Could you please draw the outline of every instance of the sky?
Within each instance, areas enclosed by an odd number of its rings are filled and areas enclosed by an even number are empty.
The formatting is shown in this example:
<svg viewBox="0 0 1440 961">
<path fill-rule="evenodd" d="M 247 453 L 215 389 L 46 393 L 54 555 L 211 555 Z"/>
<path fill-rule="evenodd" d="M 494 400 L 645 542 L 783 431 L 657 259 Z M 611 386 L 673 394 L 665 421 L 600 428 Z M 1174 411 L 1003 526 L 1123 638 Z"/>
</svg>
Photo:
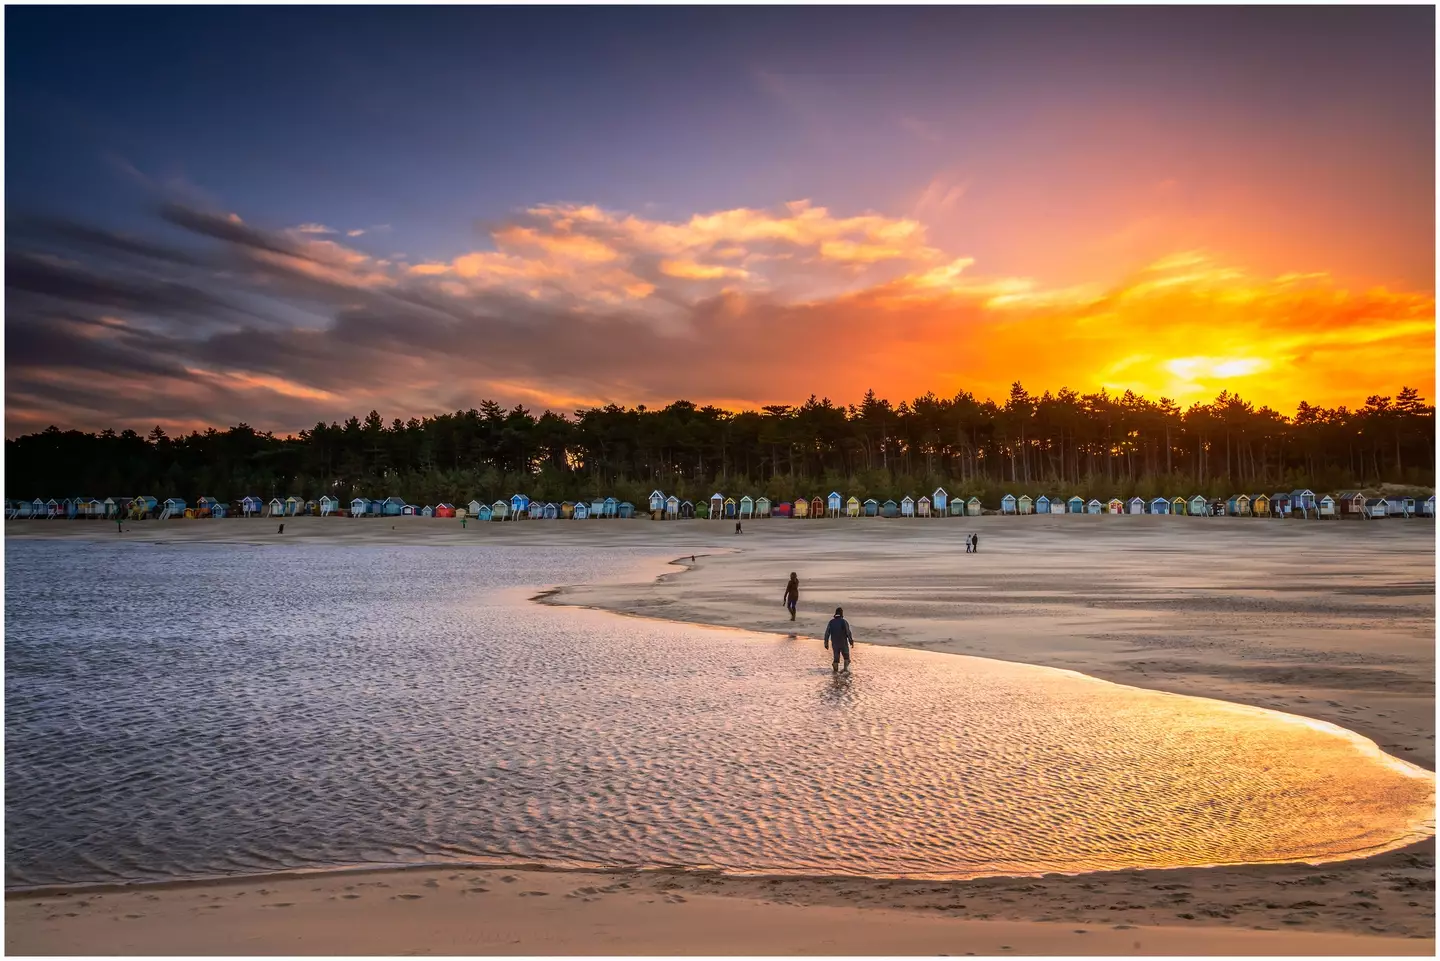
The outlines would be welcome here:
<svg viewBox="0 0 1440 961">
<path fill-rule="evenodd" d="M 485 399 L 565 412 L 600 404 L 716 403 L 738 409 L 821 397 L 853 404 L 870 388 L 896 402 L 928 393 L 1002 398 L 1017 379 L 1030 390 L 1133 391 L 1190 405 L 1227 390 L 1289 414 L 1300 401 L 1335 406 L 1417 385 L 1428 398 L 1435 381 L 1435 29 L 1433 7 L 1273 8 L 84 8 L 6 7 L 6 436 L 59 427 L 184 431 L 240 423 L 284 433 L 377 410 L 388 420 L 473 408 Z"/>
</svg>

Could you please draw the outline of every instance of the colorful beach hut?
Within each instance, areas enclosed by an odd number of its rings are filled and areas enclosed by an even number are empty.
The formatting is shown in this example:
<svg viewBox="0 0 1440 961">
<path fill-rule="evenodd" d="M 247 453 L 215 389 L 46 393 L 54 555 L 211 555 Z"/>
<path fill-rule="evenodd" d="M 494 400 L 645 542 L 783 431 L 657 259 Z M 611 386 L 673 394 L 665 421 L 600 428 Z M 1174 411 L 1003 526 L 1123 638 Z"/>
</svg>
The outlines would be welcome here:
<svg viewBox="0 0 1440 961">
<path fill-rule="evenodd" d="M 404 504 L 401 509 L 401 516 L 405 516 L 409 517 L 418 516 L 420 512 L 420 508 L 418 505 Z"/>
<path fill-rule="evenodd" d="M 1185 515 L 1188 511 L 1188 503 L 1186 499 L 1182 497 L 1176 497 L 1171 500 L 1170 511 L 1171 515 Z"/>
<path fill-rule="evenodd" d="M 771 516 L 772 506 L 771 500 L 767 496 L 762 496 L 756 499 L 754 507 L 754 516 L 762 518 L 767 518 Z"/>
<path fill-rule="evenodd" d="M 591 511 L 590 505 L 582 501 L 574 503 L 572 519 L 580 520 L 589 519 Z"/>
<path fill-rule="evenodd" d="M 435 508 L 429 504 L 420 509 L 420 516 L 430 518 L 435 516 Z"/>
<path fill-rule="evenodd" d="M 470 511 L 471 515 L 480 521 L 490 521 L 493 516 L 493 510 L 489 505 L 479 504 L 478 508 L 474 509 Z"/>
<path fill-rule="evenodd" d="M 1017 506 L 1017 513 L 1024 515 L 1029 515 L 1034 513 L 1034 502 L 1032 498 L 1028 495 L 1021 495 L 1016 502 Z"/>
<path fill-rule="evenodd" d="M 1300 511 L 1304 513 L 1314 511 L 1317 505 L 1316 496 L 1314 492 L 1308 489 L 1297 489 L 1290 492 L 1291 512 Z"/>
<path fill-rule="evenodd" d="M 1034 505 L 1035 513 L 1040 514 L 1047 514 L 1051 513 L 1051 502 L 1047 495 L 1042 495 L 1034 501 Z"/>
<path fill-rule="evenodd" d="M 285 505 L 285 514 L 288 516 L 297 516 L 304 512 L 305 502 L 304 498 L 292 495 L 286 498 Z"/>
<path fill-rule="evenodd" d="M 843 496 L 838 492 L 831 492 L 827 497 L 827 514 L 831 517 L 837 517 L 841 516 L 843 509 Z"/>
<path fill-rule="evenodd" d="M 1098 499 L 1091 499 L 1086 506 L 1086 513 L 1094 515 L 1097 515 L 1102 513 L 1104 506 Z"/>
<path fill-rule="evenodd" d="M 1187 513 L 1193 516 L 1207 516 L 1209 513 L 1207 499 L 1202 495 L 1194 495 L 1189 499 Z"/>
<path fill-rule="evenodd" d="M 897 504 L 894 500 L 887 499 L 881 506 L 881 516 L 888 518 L 894 518 L 898 516 L 899 512 L 899 508 Z"/>
<path fill-rule="evenodd" d="M 1017 513 L 1017 500 L 1015 496 L 1011 494 L 1007 494 L 1002 497 L 1001 504 L 1001 513 L 1007 515 Z"/>
<path fill-rule="evenodd" d="M 510 513 L 510 517 L 515 520 L 519 520 L 528 515 L 530 500 L 528 496 L 521 493 L 516 493 L 509 499 Z"/>
<path fill-rule="evenodd" d="M 1291 497 L 1288 492 L 1278 492 L 1270 495 L 1270 511 L 1273 517 L 1288 517 L 1292 512 L 1292 506 Z"/>
<path fill-rule="evenodd" d="M 966 508 L 964 499 L 959 497 L 955 497 L 948 500 L 948 512 L 950 516 L 964 516 Z"/>
<path fill-rule="evenodd" d="M 671 495 L 666 499 L 665 510 L 667 518 L 677 519 L 680 515 L 681 500 L 675 495 Z"/>
<path fill-rule="evenodd" d="M 906 517 L 915 517 L 915 503 L 914 499 L 907 495 L 900 501 L 900 515 Z"/>
<path fill-rule="evenodd" d="M 363 516 L 371 512 L 371 506 L 370 501 L 362 497 L 354 497 L 350 504 L 350 516 Z M 246 513 L 247 517 L 249 513 L 247 509 Z"/>
<path fill-rule="evenodd" d="M 386 498 L 381 504 L 381 513 L 385 516 L 400 516 L 406 503 L 404 498 L 392 495 Z"/>
<path fill-rule="evenodd" d="M 1389 505 L 1387 500 L 1384 496 L 1375 498 L 1368 498 L 1365 503 L 1364 511 L 1362 516 L 1373 519 L 1384 518 L 1389 511 Z"/>
<path fill-rule="evenodd" d="M 268 512 L 269 516 L 283 516 L 285 513 L 285 504 L 282 499 L 275 497 L 270 500 L 268 504 Z"/>
<path fill-rule="evenodd" d="M 1243 494 L 1237 494 L 1231 496 L 1226 502 L 1226 512 L 1228 516 L 1251 516 L 1251 511 L 1250 496 Z"/>
<path fill-rule="evenodd" d="M 1336 498 L 1338 511 L 1343 516 L 1347 515 L 1356 517 L 1363 516 L 1366 501 L 1366 497 L 1362 491 L 1342 491 Z"/>
<path fill-rule="evenodd" d="M 492 520 L 503 522 L 509 518 L 511 512 L 510 503 L 504 500 L 499 499 L 491 504 L 491 514 Z"/>
<path fill-rule="evenodd" d="M 240 505 L 242 514 L 247 517 L 260 514 L 263 509 L 263 503 L 258 496 L 251 495 L 241 498 Z"/>
<path fill-rule="evenodd" d="M 183 517 L 187 505 L 185 499 L 173 497 L 166 499 L 163 503 L 162 515 L 171 518 Z"/>
<path fill-rule="evenodd" d="M 1156 497 L 1151 500 L 1149 504 L 1149 513 L 1154 514 L 1163 514 L 1167 515 L 1170 513 L 1171 505 L 1170 501 L 1163 497 Z"/>
<path fill-rule="evenodd" d="M 823 498 L 817 495 L 811 499 L 809 505 L 811 518 L 823 519 L 825 511 L 825 503 Z"/>
<path fill-rule="evenodd" d="M 934 516 L 943 516 L 947 513 L 949 501 L 949 496 L 943 487 L 938 487 L 930 495 Z"/>
<path fill-rule="evenodd" d="M 1262 517 L 1270 517 L 1270 497 L 1262 492 L 1251 496 L 1251 512 L 1253 516 Z"/>
<path fill-rule="evenodd" d="M 648 500 L 649 510 L 653 516 L 664 512 L 665 508 L 666 496 L 658 489 L 651 492 Z"/>
<path fill-rule="evenodd" d="M 1317 512 L 1320 517 L 1335 517 L 1337 512 L 1336 499 L 1332 496 L 1327 494 L 1318 498 L 1317 503 Z"/>
<path fill-rule="evenodd" d="M 862 507 L 861 502 L 858 498 L 852 495 L 846 501 L 846 515 L 850 517 L 857 517 L 861 516 L 861 511 Z"/>
<path fill-rule="evenodd" d="M 863 510 L 864 516 L 869 517 L 879 516 L 880 510 L 880 503 L 874 499 L 866 499 L 863 503 Z"/>
<path fill-rule="evenodd" d="M 339 499 L 329 495 L 323 495 L 319 500 L 319 508 L 321 516 L 327 516 L 338 511 L 340 507 Z"/>
<path fill-rule="evenodd" d="M 803 497 L 799 497 L 794 502 L 792 506 L 792 516 L 799 518 L 805 518 L 809 516 L 809 502 Z"/>
<path fill-rule="evenodd" d="M 692 501 L 686 500 L 681 502 L 679 510 L 679 517 L 682 519 L 693 519 L 696 513 L 695 506 Z"/>
<path fill-rule="evenodd" d="M 716 519 L 722 518 L 725 499 L 724 495 L 717 492 L 710 497 L 709 501 L 710 519 Z"/>
<path fill-rule="evenodd" d="M 793 517 L 793 504 L 789 502 L 782 502 L 775 505 L 772 510 L 772 516 L 788 518 Z"/>
<path fill-rule="evenodd" d="M 1133 515 L 1141 514 L 1145 513 L 1146 504 L 1143 498 L 1137 496 L 1131 498 L 1127 503 L 1127 513 Z"/>
<path fill-rule="evenodd" d="M 931 499 L 927 496 L 922 496 L 916 503 L 916 515 L 923 518 L 931 516 Z"/>
<path fill-rule="evenodd" d="M 1086 512 L 1086 504 L 1084 499 L 1079 496 L 1072 496 L 1066 503 L 1068 513 L 1080 514 Z"/>
<path fill-rule="evenodd" d="M 1424 516 L 1435 517 L 1435 495 L 1431 494 L 1422 504 L 1422 512 Z"/>
<path fill-rule="evenodd" d="M 738 505 L 736 499 L 727 497 L 723 503 L 723 516 L 727 519 L 737 519 L 738 515 Z"/>
<path fill-rule="evenodd" d="M 751 519 L 754 515 L 754 500 L 748 495 L 744 495 L 739 502 L 739 519 Z"/>
<path fill-rule="evenodd" d="M 470 516 L 478 517 L 482 508 L 488 506 L 477 500 L 473 499 L 467 504 L 467 511 Z"/>
<path fill-rule="evenodd" d="M 1118 498 L 1112 498 L 1107 503 L 1106 508 L 1108 514 L 1116 515 L 1124 513 L 1125 506 L 1123 501 Z"/>
<path fill-rule="evenodd" d="M 983 511 L 983 506 L 980 500 L 977 496 L 972 496 L 966 502 L 966 512 L 967 516 L 980 516 Z"/>
<path fill-rule="evenodd" d="M 562 501 L 559 507 L 559 519 L 573 519 L 575 507 L 575 503 L 570 501 Z"/>
<path fill-rule="evenodd" d="M 625 501 L 621 501 L 618 505 L 617 517 L 623 519 L 629 519 L 634 517 L 634 506 L 631 502 Z"/>
<path fill-rule="evenodd" d="M 440 503 L 435 506 L 434 516 L 444 518 L 452 518 L 456 516 L 456 508 L 451 503 Z"/>
<path fill-rule="evenodd" d="M 605 503 L 604 499 L 593 499 L 588 506 L 588 517 L 591 519 L 603 519 L 605 516 Z"/>
</svg>

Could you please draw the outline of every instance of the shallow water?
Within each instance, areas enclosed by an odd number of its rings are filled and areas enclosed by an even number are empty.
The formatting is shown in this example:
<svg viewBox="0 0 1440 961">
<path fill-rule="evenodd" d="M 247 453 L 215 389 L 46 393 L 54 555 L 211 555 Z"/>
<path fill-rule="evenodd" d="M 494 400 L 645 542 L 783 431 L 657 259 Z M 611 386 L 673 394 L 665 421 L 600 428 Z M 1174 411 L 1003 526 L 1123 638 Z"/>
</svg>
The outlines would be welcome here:
<svg viewBox="0 0 1440 961">
<path fill-rule="evenodd" d="M 216 876 L 306 867 L 491 859 L 598 865 L 668 865 L 736 871 L 943 877 L 1328 858 L 1392 847 L 1433 830 L 1434 776 L 1336 728 L 1265 711 L 1123 687 L 1064 672 L 960 656 L 859 646 L 853 676 L 834 678 L 818 641 L 685 626 L 529 603 L 520 587 L 592 580 L 651 561 L 634 552 L 585 550 L 162 546 L 11 541 L 6 546 L 6 885 Z"/>
</svg>

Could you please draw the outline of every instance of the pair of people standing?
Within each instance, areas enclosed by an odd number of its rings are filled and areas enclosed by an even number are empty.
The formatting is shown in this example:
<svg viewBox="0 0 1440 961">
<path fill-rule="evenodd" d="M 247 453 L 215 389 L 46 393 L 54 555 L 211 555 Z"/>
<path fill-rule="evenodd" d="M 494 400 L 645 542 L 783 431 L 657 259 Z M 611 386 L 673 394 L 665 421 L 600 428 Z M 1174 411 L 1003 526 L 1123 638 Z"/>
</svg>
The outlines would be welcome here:
<svg viewBox="0 0 1440 961">
<path fill-rule="evenodd" d="M 843 617 L 843 608 L 837 606 L 834 616 L 827 625 L 824 637 L 824 647 L 833 651 L 832 670 L 838 672 L 843 658 L 845 672 L 850 670 L 850 652 L 854 642 L 853 635 L 847 620 Z M 784 601 L 793 622 L 796 618 L 799 588 L 798 575 L 792 571 L 784 593 Z"/>
<path fill-rule="evenodd" d="M 978 553 L 978 534 L 968 534 L 966 537 L 966 553 Z"/>
</svg>

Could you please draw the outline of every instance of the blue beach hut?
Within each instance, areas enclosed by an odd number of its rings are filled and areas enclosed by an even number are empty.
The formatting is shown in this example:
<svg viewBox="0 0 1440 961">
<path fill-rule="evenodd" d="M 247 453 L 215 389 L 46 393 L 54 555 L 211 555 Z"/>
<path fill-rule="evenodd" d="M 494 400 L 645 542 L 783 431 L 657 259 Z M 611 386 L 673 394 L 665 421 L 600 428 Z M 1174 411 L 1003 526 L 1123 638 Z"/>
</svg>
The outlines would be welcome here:
<svg viewBox="0 0 1440 961">
<path fill-rule="evenodd" d="M 578 501 L 574 506 L 573 519 L 588 519 L 590 515 L 590 505 L 582 501 Z"/>
<path fill-rule="evenodd" d="M 665 513 L 668 519 L 678 519 L 680 515 L 681 500 L 675 495 L 670 495 L 665 502 Z"/>
<path fill-rule="evenodd" d="M 898 506 L 894 500 L 887 500 L 881 507 L 881 516 L 888 518 L 893 518 L 898 516 L 899 510 Z"/>
<path fill-rule="evenodd" d="M 943 487 L 937 487 L 931 495 L 932 510 L 933 516 L 943 516 L 947 513 L 949 504 L 949 496 Z"/>
<path fill-rule="evenodd" d="M 664 512 L 666 504 L 666 496 L 658 489 L 651 492 L 649 496 L 649 509 L 652 514 Z"/>
<path fill-rule="evenodd" d="M 1035 513 L 1040 514 L 1047 514 L 1051 513 L 1051 503 L 1049 497 L 1043 494 L 1034 501 Z"/>
<path fill-rule="evenodd" d="M 844 505 L 843 498 L 840 492 L 833 491 L 827 495 L 827 514 L 831 517 L 838 517 L 842 515 Z"/>
<path fill-rule="evenodd" d="M 1156 497 L 1151 500 L 1149 506 L 1149 512 L 1152 514 L 1170 514 L 1170 502 L 1164 497 Z"/>
<path fill-rule="evenodd" d="M 1100 515 L 1103 511 L 1104 505 L 1097 499 L 1092 498 L 1086 505 L 1086 513 L 1094 515 Z"/>
<path fill-rule="evenodd" d="M 1002 514 L 1016 514 L 1018 509 L 1017 498 L 1011 494 L 1007 494 L 1002 497 L 1001 506 Z"/>
<path fill-rule="evenodd" d="M 1068 512 L 1078 514 L 1086 512 L 1086 504 L 1083 498 L 1077 496 L 1073 496 L 1067 502 L 1067 506 Z"/>
<path fill-rule="evenodd" d="M 618 517 L 622 519 L 627 519 L 633 517 L 634 509 L 633 504 L 627 501 L 621 501 L 618 506 Z"/>
<path fill-rule="evenodd" d="M 1209 516 L 1208 500 L 1202 495 L 1195 495 L 1190 498 L 1188 506 L 1188 513 L 1193 516 Z"/>
<path fill-rule="evenodd" d="M 866 499 L 863 503 L 864 516 L 871 517 L 878 516 L 880 512 L 880 506 L 879 502 L 873 499 Z"/>
</svg>

